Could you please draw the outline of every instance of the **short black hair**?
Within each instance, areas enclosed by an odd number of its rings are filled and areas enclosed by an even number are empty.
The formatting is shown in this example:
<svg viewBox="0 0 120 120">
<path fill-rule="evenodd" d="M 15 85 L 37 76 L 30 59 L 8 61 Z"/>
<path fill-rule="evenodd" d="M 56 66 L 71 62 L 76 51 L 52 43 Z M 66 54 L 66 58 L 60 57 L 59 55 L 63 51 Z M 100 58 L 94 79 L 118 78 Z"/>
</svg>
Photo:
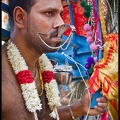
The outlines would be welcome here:
<svg viewBox="0 0 120 120">
<path fill-rule="evenodd" d="M 15 7 L 20 6 L 22 8 L 29 14 L 32 6 L 35 4 L 36 0 L 8 0 L 9 11 L 8 12 L 9 18 L 9 22 L 11 30 L 12 30 L 14 26 L 13 13 Z"/>
</svg>

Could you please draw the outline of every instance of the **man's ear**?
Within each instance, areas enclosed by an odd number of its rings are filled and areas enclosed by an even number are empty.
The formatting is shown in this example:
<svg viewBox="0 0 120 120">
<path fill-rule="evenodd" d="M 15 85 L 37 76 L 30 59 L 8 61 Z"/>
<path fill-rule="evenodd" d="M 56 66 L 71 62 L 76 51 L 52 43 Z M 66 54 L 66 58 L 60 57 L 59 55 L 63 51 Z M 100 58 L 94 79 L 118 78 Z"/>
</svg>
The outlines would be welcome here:
<svg viewBox="0 0 120 120">
<path fill-rule="evenodd" d="M 15 23 L 17 27 L 21 29 L 25 28 L 26 24 L 27 16 L 27 12 L 20 7 L 18 5 L 14 10 L 13 14 L 14 18 L 14 25 Z"/>
</svg>

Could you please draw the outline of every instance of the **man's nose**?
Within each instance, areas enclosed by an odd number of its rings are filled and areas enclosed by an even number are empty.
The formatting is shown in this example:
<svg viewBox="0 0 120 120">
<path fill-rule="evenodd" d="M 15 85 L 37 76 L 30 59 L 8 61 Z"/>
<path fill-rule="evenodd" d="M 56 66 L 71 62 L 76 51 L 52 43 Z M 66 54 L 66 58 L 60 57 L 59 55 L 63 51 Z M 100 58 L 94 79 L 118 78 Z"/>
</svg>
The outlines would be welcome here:
<svg viewBox="0 0 120 120">
<path fill-rule="evenodd" d="M 64 24 L 64 22 L 61 16 L 59 16 L 57 20 L 53 23 L 53 29 L 57 28 L 62 25 Z"/>
</svg>

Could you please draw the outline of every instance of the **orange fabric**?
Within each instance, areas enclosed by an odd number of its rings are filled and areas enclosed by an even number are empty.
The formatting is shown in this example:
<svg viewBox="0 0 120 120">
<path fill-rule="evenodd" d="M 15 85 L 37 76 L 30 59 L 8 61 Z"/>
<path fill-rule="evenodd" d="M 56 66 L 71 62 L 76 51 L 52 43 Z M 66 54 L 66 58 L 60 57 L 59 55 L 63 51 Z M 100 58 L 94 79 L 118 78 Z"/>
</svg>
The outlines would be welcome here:
<svg viewBox="0 0 120 120">
<path fill-rule="evenodd" d="M 111 118 L 111 120 L 118 120 L 118 99 L 116 100 L 109 100 L 108 105 L 108 111 Z"/>
<path fill-rule="evenodd" d="M 104 44 L 103 58 L 100 60 L 98 62 L 94 67 L 94 71 L 92 75 L 89 80 L 88 85 L 89 83 L 90 90 L 92 94 L 99 89 L 102 88 L 102 92 L 103 96 L 104 96 L 108 99 L 109 103 L 108 110 L 112 118 L 112 120 L 117 120 L 118 110 L 118 78 L 118 34 L 115 34 L 111 33 L 106 36 L 107 39 Z"/>
<path fill-rule="evenodd" d="M 88 19 L 83 16 L 84 10 L 84 8 L 80 6 L 80 1 L 75 2 L 71 3 L 72 7 L 72 9 L 74 20 L 74 25 L 76 29 L 76 34 L 79 35 L 86 37 L 86 32 L 83 28 L 85 23 L 86 23 Z M 69 11 L 68 6 L 64 6 L 64 12 L 62 16 L 63 19 L 65 23 L 70 24 L 71 24 L 70 15 Z M 68 33 L 70 32 L 66 32 L 66 35 L 70 34 Z"/>
<path fill-rule="evenodd" d="M 102 89 L 103 95 L 108 97 L 108 99 L 113 99 L 112 95 L 113 97 L 114 96 L 116 99 L 118 95 L 116 94 L 118 91 L 118 62 L 118 43 L 117 45 L 118 38 L 118 34 L 110 34 L 107 36 L 107 40 L 104 45 L 103 57 L 102 59 L 98 61 L 97 65 L 94 66 L 94 71 L 89 81 L 89 85 L 91 90 L 91 93 L 93 93 L 102 87 Z M 111 93 L 110 92 L 110 91 L 114 91 L 115 92 L 114 95 Z M 111 95 L 108 94 L 110 93 Z M 96 89 L 93 89 L 94 88 Z"/>
</svg>

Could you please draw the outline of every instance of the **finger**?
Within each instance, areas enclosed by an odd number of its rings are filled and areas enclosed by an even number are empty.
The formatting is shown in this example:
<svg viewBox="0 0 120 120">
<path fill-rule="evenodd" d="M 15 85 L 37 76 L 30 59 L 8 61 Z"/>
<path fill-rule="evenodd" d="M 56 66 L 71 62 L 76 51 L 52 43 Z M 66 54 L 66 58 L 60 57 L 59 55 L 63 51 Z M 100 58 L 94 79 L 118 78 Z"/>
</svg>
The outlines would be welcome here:
<svg viewBox="0 0 120 120">
<path fill-rule="evenodd" d="M 96 105 L 95 108 L 90 109 L 89 114 L 91 116 L 102 115 L 104 113 L 105 109 L 97 107 Z"/>
<path fill-rule="evenodd" d="M 98 107 L 105 108 L 107 108 L 108 104 L 109 103 L 98 103 Z"/>
<path fill-rule="evenodd" d="M 94 107 L 98 113 L 98 114 L 102 115 L 100 114 L 104 114 L 102 113 L 106 110 L 105 106 L 104 108 L 97 106 Z"/>
<path fill-rule="evenodd" d="M 109 101 L 104 97 L 99 97 L 101 98 L 97 98 L 96 101 L 99 102 L 103 103 L 107 103 Z"/>
<path fill-rule="evenodd" d="M 100 115 L 102 113 L 99 113 L 96 109 L 92 108 L 91 108 L 89 112 L 89 115 L 92 116 Z"/>
</svg>

